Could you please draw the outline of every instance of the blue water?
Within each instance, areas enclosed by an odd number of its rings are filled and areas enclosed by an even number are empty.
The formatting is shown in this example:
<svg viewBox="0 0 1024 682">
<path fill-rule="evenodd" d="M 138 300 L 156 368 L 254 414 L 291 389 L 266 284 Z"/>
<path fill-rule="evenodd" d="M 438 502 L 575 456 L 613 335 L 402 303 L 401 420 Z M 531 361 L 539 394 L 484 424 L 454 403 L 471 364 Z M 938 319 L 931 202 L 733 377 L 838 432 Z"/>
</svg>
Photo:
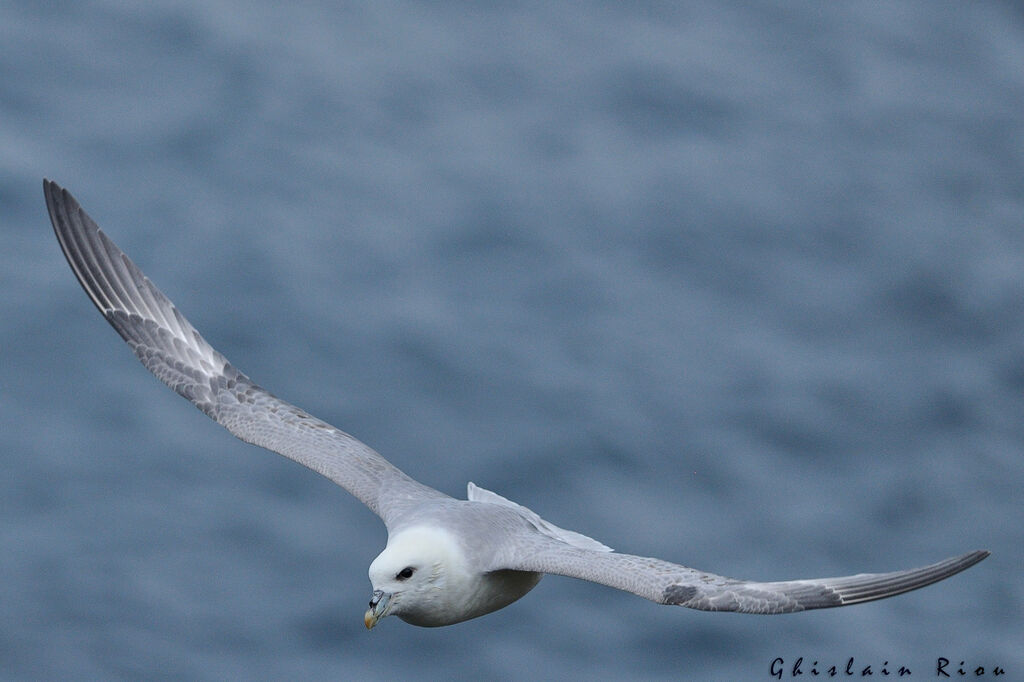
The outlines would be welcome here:
<svg viewBox="0 0 1024 682">
<path fill-rule="evenodd" d="M 400 677 L 767 679 L 773 657 L 843 666 L 910 667 L 914 678 L 933 676 L 937 657 L 1024 677 L 1024 102 L 1024 13 L 1007 3 L 623 3 L 591 4 L 248 2 L 169 0 L 149 3 L 12 1 L 0 5 L 0 625 L 0 676 L 12 679 L 391 679 Z M 417 479 L 461 497 L 469 479 L 623 551 L 653 555 L 732 576 L 767 580 L 901 569 L 982 547 L 991 558 L 945 583 L 880 603 L 772 618 L 673 610 L 592 584 L 549 576 L 524 600 L 490 616 L 445 629 L 422 630 L 391 619 L 367 634 L 360 619 L 370 591 L 365 569 L 386 540 L 382 524 L 337 486 L 278 456 L 237 442 L 148 375 L 79 291 L 50 231 L 40 188 L 44 175 L 65 185 L 220 351 L 267 388 L 365 440 Z"/>
</svg>

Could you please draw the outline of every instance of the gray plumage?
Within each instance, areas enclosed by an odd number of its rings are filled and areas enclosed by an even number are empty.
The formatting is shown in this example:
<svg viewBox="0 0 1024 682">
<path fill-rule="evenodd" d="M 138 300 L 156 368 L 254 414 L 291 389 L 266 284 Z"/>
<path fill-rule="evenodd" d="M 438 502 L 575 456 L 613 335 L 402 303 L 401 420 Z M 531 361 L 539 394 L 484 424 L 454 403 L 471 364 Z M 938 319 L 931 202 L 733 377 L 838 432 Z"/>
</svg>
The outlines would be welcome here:
<svg viewBox="0 0 1024 682">
<path fill-rule="evenodd" d="M 756 582 L 730 579 L 665 561 L 617 553 L 591 538 L 557 527 L 526 508 L 470 483 L 466 500 L 458 500 L 415 481 L 360 441 L 277 397 L 254 383 L 204 340 L 179 311 L 85 213 L 71 194 L 51 181 L 44 181 L 44 192 L 53 227 L 70 266 L 94 304 L 153 374 L 241 440 L 275 451 L 326 476 L 356 497 L 382 518 L 389 532 L 388 545 L 371 566 L 370 575 L 375 591 L 365 618 L 368 628 L 390 613 L 417 625 L 445 625 L 481 615 L 511 603 L 529 591 L 545 572 L 584 579 L 639 595 L 655 602 L 705 610 L 772 614 L 846 605 L 889 597 L 945 579 L 983 560 L 989 552 L 977 550 L 921 568 L 888 573 L 777 582 Z"/>
<path fill-rule="evenodd" d="M 173 304 L 102 231 L 67 191 L 48 181 L 45 186 L 46 201 L 58 240 L 74 273 L 98 309 L 154 375 L 240 439 L 273 450 L 334 480 L 386 521 L 404 501 L 447 497 L 407 476 L 365 444 L 266 391 L 236 369 L 198 333 Z M 401 495 L 382 495 L 382 490 L 401 490 Z"/>
</svg>

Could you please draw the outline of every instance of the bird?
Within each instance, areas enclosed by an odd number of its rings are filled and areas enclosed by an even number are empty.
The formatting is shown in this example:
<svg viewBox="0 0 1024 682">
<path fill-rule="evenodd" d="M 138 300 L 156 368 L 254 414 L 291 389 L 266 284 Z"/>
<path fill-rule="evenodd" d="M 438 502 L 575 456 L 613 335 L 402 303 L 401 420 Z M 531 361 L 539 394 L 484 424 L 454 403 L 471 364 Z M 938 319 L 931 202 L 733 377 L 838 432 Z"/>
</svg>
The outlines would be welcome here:
<svg viewBox="0 0 1024 682">
<path fill-rule="evenodd" d="M 979 549 L 915 569 L 824 578 L 767 582 L 733 579 L 663 560 L 620 553 L 585 535 L 556 526 L 528 508 L 469 482 L 465 500 L 457 499 L 411 478 L 363 442 L 268 392 L 235 367 L 200 335 L 179 310 L 96 224 L 67 190 L 44 178 L 44 196 L 56 237 L 71 269 L 93 303 L 151 373 L 239 439 L 269 449 L 314 470 L 341 486 L 381 518 L 387 530 L 386 545 L 367 570 L 372 590 L 363 623 L 368 630 L 392 614 L 411 625 L 427 627 L 447 626 L 488 614 L 513 603 L 531 591 L 546 573 L 576 578 L 632 593 L 656 603 L 709 611 L 775 614 L 849 605 L 887 598 L 941 581 L 982 561 L 990 552 Z"/>
</svg>

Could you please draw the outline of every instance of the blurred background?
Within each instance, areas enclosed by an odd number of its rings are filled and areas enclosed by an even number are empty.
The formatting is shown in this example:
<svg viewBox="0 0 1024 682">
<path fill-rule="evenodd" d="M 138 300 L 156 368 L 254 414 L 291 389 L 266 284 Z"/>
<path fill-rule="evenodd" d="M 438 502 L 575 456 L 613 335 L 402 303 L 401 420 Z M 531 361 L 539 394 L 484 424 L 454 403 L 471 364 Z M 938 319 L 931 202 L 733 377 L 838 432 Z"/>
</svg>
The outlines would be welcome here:
<svg viewBox="0 0 1024 682">
<path fill-rule="evenodd" d="M 931 677 L 938 657 L 1022 675 L 1024 589 L 1024 13 L 1013 3 L 896 2 L 536 3 L 362 3 L 207 0 L 12 2 L 0 4 L 0 607 L 0 676 L 12 679 L 271 679 L 393 677 L 769 679 L 770 661 L 887 666 Z M 652 555 L 735 577 L 770 580 L 904 569 L 981 547 L 991 558 L 947 582 L 883 602 L 776 618 L 669 609 L 596 585 L 549 576 L 524 600 L 488 617 L 433 631 L 390 620 L 368 634 L 361 621 L 370 590 L 366 569 L 386 541 L 382 524 L 344 491 L 294 462 L 238 442 L 148 375 L 79 289 L 48 226 L 41 178 L 60 181 L 231 362 L 274 392 L 366 441 L 415 478 L 461 498 L 469 479 L 624 552 Z"/>
</svg>

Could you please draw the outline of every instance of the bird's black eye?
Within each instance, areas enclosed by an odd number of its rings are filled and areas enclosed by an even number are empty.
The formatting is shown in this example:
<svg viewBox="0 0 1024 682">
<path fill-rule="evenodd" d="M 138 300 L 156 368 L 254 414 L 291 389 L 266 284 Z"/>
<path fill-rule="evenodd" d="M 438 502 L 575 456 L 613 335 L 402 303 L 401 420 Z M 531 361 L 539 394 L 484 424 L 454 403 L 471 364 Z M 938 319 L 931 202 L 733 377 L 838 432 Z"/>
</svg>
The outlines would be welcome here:
<svg viewBox="0 0 1024 682">
<path fill-rule="evenodd" d="M 401 580 L 405 580 L 409 578 L 413 575 L 415 569 L 411 567 L 406 567 L 399 572 L 396 576 L 396 579 Z"/>
</svg>

